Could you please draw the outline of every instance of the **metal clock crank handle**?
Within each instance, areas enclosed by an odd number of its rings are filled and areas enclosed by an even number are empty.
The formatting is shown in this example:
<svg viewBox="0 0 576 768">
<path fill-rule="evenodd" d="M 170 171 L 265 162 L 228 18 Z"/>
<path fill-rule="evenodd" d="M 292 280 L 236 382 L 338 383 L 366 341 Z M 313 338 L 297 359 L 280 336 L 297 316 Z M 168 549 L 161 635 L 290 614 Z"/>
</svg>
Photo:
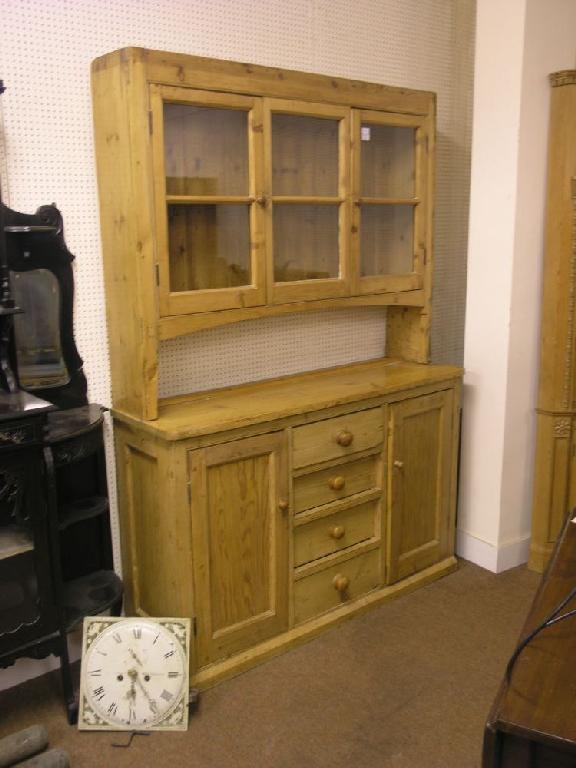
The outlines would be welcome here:
<svg viewBox="0 0 576 768">
<path fill-rule="evenodd" d="M 127 743 L 118 743 L 112 742 L 111 746 L 118 748 L 129 748 L 135 736 L 147 736 L 151 735 L 151 731 L 131 731 Z"/>
</svg>

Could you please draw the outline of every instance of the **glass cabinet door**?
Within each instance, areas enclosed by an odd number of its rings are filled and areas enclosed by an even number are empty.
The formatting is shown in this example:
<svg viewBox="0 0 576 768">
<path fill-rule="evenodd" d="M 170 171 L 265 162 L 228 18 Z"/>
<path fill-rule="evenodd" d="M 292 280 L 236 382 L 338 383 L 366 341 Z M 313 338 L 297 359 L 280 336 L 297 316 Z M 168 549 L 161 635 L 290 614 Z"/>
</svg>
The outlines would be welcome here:
<svg viewBox="0 0 576 768">
<path fill-rule="evenodd" d="M 262 157 L 262 130 L 261 99 L 237 95 L 203 92 L 164 86 L 153 86 L 151 92 L 154 131 L 153 139 L 156 186 L 156 221 L 159 247 L 158 260 L 161 315 L 166 315 L 263 305 L 265 299 L 264 266 L 264 248 L 262 232 L 263 200 L 261 173 Z"/>
<path fill-rule="evenodd" d="M 367 293 L 416 289 L 421 288 L 426 245 L 427 213 L 423 200 L 427 199 L 426 186 L 428 182 L 427 163 L 427 130 L 422 118 L 412 116 L 392 115 L 369 111 L 355 111 L 353 130 L 353 196 L 354 200 L 352 249 L 357 282 L 354 292 Z"/>
<path fill-rule="evenodd" d="M 268 263 L 268 296 L 271 303 L 339 297 L 349 294 L 348 240 L 349 226 L 349 109 L 328 105 L 265 99 L 265 160 L 267 224 L 266 228 Z"/>
</svg>

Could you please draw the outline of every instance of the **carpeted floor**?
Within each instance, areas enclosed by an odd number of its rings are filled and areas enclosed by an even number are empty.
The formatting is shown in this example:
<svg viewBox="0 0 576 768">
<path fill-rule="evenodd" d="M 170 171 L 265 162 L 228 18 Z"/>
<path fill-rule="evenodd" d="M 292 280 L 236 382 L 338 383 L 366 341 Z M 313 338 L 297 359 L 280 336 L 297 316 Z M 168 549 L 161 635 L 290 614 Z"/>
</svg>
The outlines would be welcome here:
<svg viewBox="0 0 576 768">
<path fill-rule="evenodd" d="M 51 746 L 68 750 L 72 768 L 133 767 L 182 768 L 479 768 L 484 721 L 540 579 L 523 567 L 496 575 L 464 562 L 458 571 L 442 580 L 345 623 L 309 643 L 202 694 L 200 706 L 185 734 L 156 733 L 135 739 L 129 749 L 114 749 L 110 743 L 126 738 L 122 734 L 80 732 L 66 724 L 60 697 L 58 674 L 50 674 L 0 693 L 0 737 L 37 722 L 48 727 Z"/>
</svg>

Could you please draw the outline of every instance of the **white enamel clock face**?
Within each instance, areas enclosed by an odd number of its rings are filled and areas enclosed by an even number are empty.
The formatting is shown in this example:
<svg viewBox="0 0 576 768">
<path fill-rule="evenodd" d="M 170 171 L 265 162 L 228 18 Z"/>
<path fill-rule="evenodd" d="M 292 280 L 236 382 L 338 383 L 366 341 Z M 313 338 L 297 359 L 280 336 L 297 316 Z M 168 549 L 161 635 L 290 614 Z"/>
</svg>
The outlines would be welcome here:
<svg viewBox="0 0 576 768">
<path fill-rule="evenodd" d="M 85 619 L 81 679 L 79 728 L 93 730 L 185 730 L 187 726 L 188 706 L 188 665 L 189 619 L 160 619 L 91 617 Z"/>
</svg>

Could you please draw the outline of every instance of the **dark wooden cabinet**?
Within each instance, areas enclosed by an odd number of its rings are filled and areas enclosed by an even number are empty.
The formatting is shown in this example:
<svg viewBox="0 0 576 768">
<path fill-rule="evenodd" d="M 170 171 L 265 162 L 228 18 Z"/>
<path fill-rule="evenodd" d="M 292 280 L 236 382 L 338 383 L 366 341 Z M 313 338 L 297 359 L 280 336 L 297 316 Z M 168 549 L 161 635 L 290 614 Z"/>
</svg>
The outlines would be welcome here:
<svg viewBox="0 0 576 768">
<path fill-rule="evenodd" d="M 58 623 L 50 561 L 48 506 L 42 490 L 44 483 L 42 443 L 46 414 L 40 413 L 21 420 L 7 421 L 0 425 L 0 662 L 4 666 L 22 655 L 39 656 L 38 639 L 50 637 L 56 630 Z"/>
<path fill-rule="evenodd" d="M 94 404 L 64 411 L 59 410 L 21 418 L 0 426 L 0 667 L 10 666 L 20 657 L 42 658 L 53 653 L 60 657 L 64 692 L 69 719 L 75 720 L 76 704 L 69 667 L 67 635 L 85 616 L 110 611 L 120 613 L 122 598 L 122 582 L 113 569 L 112 549 L 104 453 L 102 408 Z"/>
<path fill-rule="evenodd" d="M 509 677 L 505 676 L 489 715 L 485 730 L 482 768 L 573 768 L 576 764 L 576 703 L 574 677 L 574 661 L 576 650 L 575 615 L 541 630 L 522 651 L 516 660 Z M 521 638 L 528 637 L 561 603 L 576 587 L 576 524 L 568 520 L 565 525 L 526 621 Z M 568 613 L 576 607 L 574 596 L 564 606 L 560 613 Z"/>
</svg>

